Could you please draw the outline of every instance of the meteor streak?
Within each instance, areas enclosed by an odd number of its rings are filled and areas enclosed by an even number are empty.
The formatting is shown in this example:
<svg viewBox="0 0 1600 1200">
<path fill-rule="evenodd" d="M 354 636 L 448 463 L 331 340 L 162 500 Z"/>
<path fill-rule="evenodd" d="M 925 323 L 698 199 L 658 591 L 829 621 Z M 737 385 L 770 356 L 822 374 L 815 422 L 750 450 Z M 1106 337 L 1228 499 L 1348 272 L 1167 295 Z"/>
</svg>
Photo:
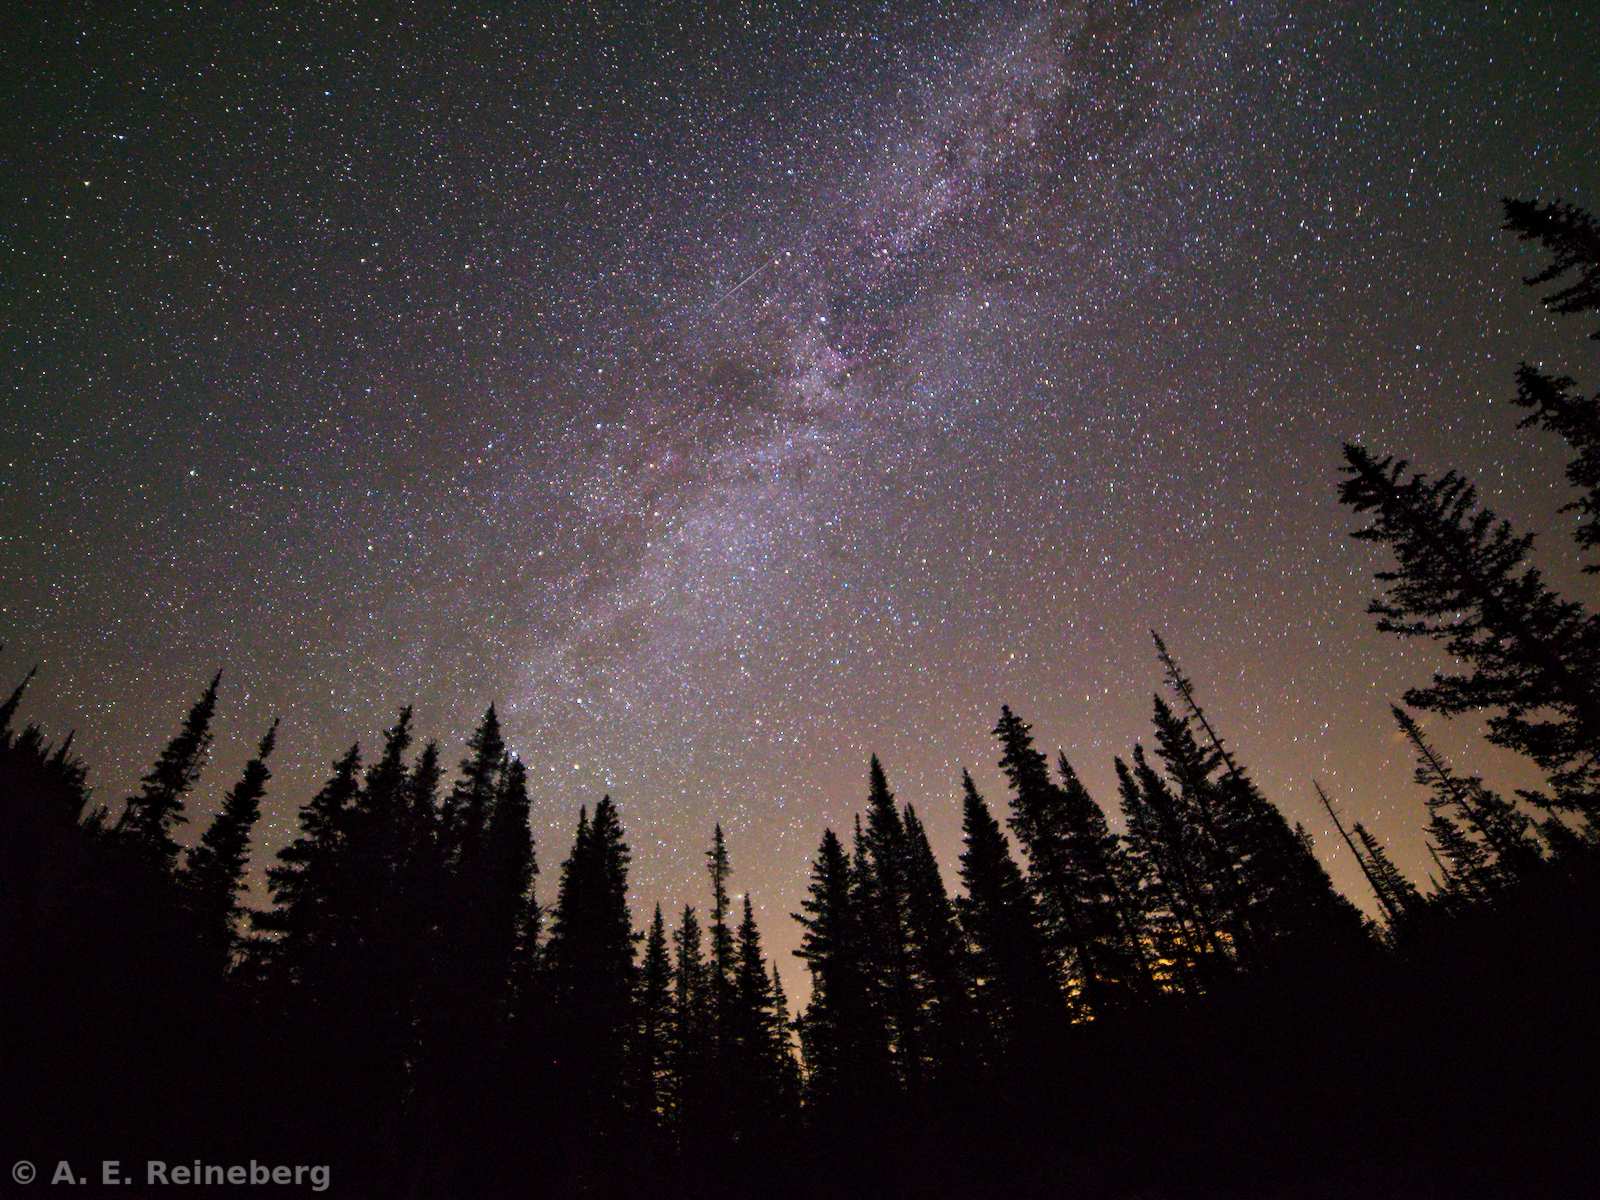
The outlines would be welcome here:
<svg viewBox="0 0 1600 1200">
<path fill-rule="evenodd" d="M 707 309 L 706 316 L 708 317 L 716 312 L 718 308 L 756 278 L 778 262 L 780 258 L 776 256 L 767 260 L 751 272 L 721 296 Z"/>
</svg>

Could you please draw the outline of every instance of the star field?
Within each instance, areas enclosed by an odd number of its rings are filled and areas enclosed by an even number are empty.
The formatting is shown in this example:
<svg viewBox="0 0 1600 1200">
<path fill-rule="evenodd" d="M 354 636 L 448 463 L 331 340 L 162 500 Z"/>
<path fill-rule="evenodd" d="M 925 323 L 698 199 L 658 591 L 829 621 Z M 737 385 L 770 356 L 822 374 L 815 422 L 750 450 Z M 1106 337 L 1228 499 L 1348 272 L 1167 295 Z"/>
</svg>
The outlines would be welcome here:
<svg viewBox="0 0 1600 1200">
<path fill-rule="evenodd" d="M 1494 506 L 1542 536 L 1542 562 L 1570 595 L 1586 594 L 1561 529 L 1558 449 L 1514 428 L 1512 368 L 1521 357 L 1574 362 L 1582 351 L 1519 284 L 1526 253 L 1496 229 L 1502 194 L 1556 194 L 1593 206 L 1600 107 L 1600 13 L 1589 6 L 1245 3 L 884 6 L 836 11 L 777 5 L 285 12 L 33 12 L 11 36 L 0 493 L 0 628 L 9 676 L 43 659 L 30 714 L 56 733 L 75 726 L 101 801 L 123 796 L 217 665 L 225 669 L 218 750 L 190 814 L 207 814 L 272 716 L 285 718 L 261 837 L 275 850 L 334 755 L 358 736 L 367 747 L 405 702 L 450 758 L 490 700 L 530 771 L 545 899 L 581 804 L 614 794 L 634 848 L 635 915 L 705 901 L 701 854 L 718 819 L 786 977 L 805 865 L 822 831 L 859 808 L 873 749 L 953 864 L 961 765 L 999 797 L 988 729 L 1005 701 L 1112 806 L 1111 758 L 1144 737 L 1158 675 L 1147 630 L 1161 628 L 1243 760 L 1293 820 L 1304 820 L 1345 892 L 1369 899 L 1310 792 L 1314 775 L 1422 878 L 1421 806 L 1386 706 L 1433 668 L 1429 649 L 1379 637 L 1363 611 L 1378 560 L 1333 498 L 1341 439 L 1468 471 Z M 1513 784 L 1521 768 L 1453 727 L 1441 732 L 1464 765 Z"/>
</svg>

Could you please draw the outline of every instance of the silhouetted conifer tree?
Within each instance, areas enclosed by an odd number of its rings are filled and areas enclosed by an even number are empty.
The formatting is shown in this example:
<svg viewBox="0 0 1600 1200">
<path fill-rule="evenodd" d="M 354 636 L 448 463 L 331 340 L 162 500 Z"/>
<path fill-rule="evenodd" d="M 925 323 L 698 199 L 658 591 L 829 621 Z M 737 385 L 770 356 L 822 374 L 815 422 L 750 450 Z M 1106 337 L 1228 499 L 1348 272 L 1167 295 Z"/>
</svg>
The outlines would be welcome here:
<svg viewBox="0 0 1600 1200">
<path fill-rule="evenodd" d="M 1358 822 L 1353 827 L 1354 834 L 1362 847 L 1369 867 L 1385 907 L 1398 916 L 1402 916 L 1415 906 L 1419 898 L 1416 888 L 1409 879 L 1390 859 L 1382 843 L 1368 831 L 1362 823 Z"/>
<path fill-rule="evenodd" d="M 858 914 L 856 871 L 834 832 L 826 830 L 812 866 L 808 895 L 795 917 L 805 929 L 797 956 L 807 963 L 812 983 L 812 998 L 798 1025 L 807 1067 L 807 1099 L 814 1122 L 824 1134 L 843 1133 L 855 1118 L 864 1115 L 881 1095 L 889 1069 L 886 1027 L 874 999 Z"/>
<path fill-rule="evenodd" d="M 467 744 L 467 755 L 460 764 L 459 776 L 444 804 L 441 815 L 441 833 L 451 861 L 459 873 L 463 865 L 472 861 L 477 851 L 497 789 L 505 755 L 505 748 L 495 707 L 491 705 Z"/>
<path fill-rule="evenodd" d="M 8 695 L 5 701 L 0 703 L 0 751 L 11 746 L 13 738 L 10 728 L 12 722 L 29 685 L 37 675 L 39 668 L 36 664 L 29 669 L 21 680 Z"/>
<path fill-rule="evenodd" d="M 911 951 L 908 909 L 908 854 L 904 827 L 879 759 L 873 754 L 869 764 L 869 790 L 864 831 L 858 833 L 858 851 L 854 866 L 857 877 L 857 911 L 863 937 L 867 971 L 878 1005 L 887 1018 L 892 1060 L 899 1085 L 920 1101 L 923 1097 L 926 1063 L 921 996 Z"/>
<path fill-rule="evenodd" d="M 925 1061 L 923 1072 L 935 1094 L 944 1097 L 970 1076 L 976 1065 L 977 1017 L 973 1005 L 969 950 L 925 829 L 913 808 L 907 804 L 902 814 L 906 853 L 906 917 L 910 952 L 919 992 Z"/>
<path fill-rule="evenodd" d="M 1400 919 L 1402 912 L 1396 898 L 1389 892 L 1363 851 L 1345 828 L 1330 800 L 1318 782 L 1313 781 L 1313 787 L 1336 829 L 1347 846 L 1385 913 L 1391 927 Z"/>
<path fill-rule="evenodd" d="M 1181 699 L 1185 712 L 1180 735 L 1157 710 L 1158 735 L 1164 752 L 1193 760 L 1181 769 L 1185 785 L 1192 788 L 1208 829 L 1234 867 L 1230 874 L 1243 908 L 1241 930 L 1258 949 L 1277 939 L 1288 937 L 1355 942 L 1364 935 L 1360 915 L 1344 896 L 1339 894 L 1316 856 L 1308 835 L 1291 827 L 1279 809 L 1264 796 L 1232 754 L 1197 699 L 1192 682 L 1183 672 L 1158 634 L 1151 632 L 1169 684 Z M 1177 744 L 1186 741 L 1198 748 L 1191 731 L 1200 728 L 1209 749 L 1196 760 Z"/>
<path fill-rule="evenodd" d="M 1498 887 L 1489 850 L 1484 843 L 1465 831 L 1448 815 L 1443 805 L 1432 805 L 1426 831 L 1431 844 L 1442 858 L 1441 866 L 1446 893 L 1451 897 L 1469 903 L 1477 903 L 1489 899 Z"/>
<path fill-rule="evenodd" d="M 404 758 L 412 742 L 412 708 L 401 708 L 394 725 L 385 731 L 383 753 L 366 771 L 362 787 L 345 817 L 345 860 L 341 870 L 338 906 L 350 938 L 345 953 L 360 957 L 358 969 L 378 994 L 375 999 L 387 1009 L 396 1002 L 397 973 L 403 945 L 416 936 L 416 930 L 394 927 L 402 909 L 396 902 L 402 867 L 409 853 L 408 838 L 412 813 L 408 791 L 409 772 Z M 394 1014 L 386 1025 L 401 1023 L 404 1019 Z"/>
<path fill-rule="evenodd" d="M 404 792 L 407 816 L 407 833 L 408 857 L 413 859 L 427 855 L 438 834 L 439 810 L 439 790 L 443 773 L 437 743 L 429 741 L 418 756 L 408 778 Z"/>
<path fill-rule="evenodd" d="M 967 772 L 963 771 L 963 849 L 959 870 L 965 893 L 955 901 L 960 921 L 973 949 L 972 973 L 976 1007 L 987 1027 L 987 1053 L 995 1067 L 1009 1066 L 1050 1043 L 1067 1013 L 1039 931 L 1034 903 L 1005 836 Z"/>
<path fill-rule="evenodd" d="M 1505 220 L 1503 228 L 1518 235 L 1519 240 L 1538 242 L 1552 257 L 1544 269 L 1524 279 L 1531 287 L 1557 281 L 1570 274 L 1574 277 L 1563 286 L 1543 299 L 1544 306 L 1555 314 L 1571 315 L 1600 309 L 1600 225 L 1592 215 L 1577 206 L 1559 200 L 1551 203 L 1508 198 L 1503 201 Z M 1590 337 L 1600 338 L 1599 330 Z"/>
<path fill-rule="evenodd" d="M 140 792 L 127 800 L 116 829 L 161 867 L 170 869 L 176 864 L 178 845 L 171 833 L 176 826 L 186 822 L 185 798 L 198 780 L 212 742 L 211 726 L 221 675 L 219 671 L 187 714 L 180 732 L 168 743 L 149 772 L 142 779 Z"/>
<path fill-rule="evenodd" d="M 722 829 L 719 822 L 714 828 L 713 844 L 706 854 L 706 870 L 711 883 L 712 904 L 709 931 L 709 998 L 713 1019 L 709 1040 L 702 1051 L 717 1058 L 729 1033 L 736 971 L 736 956 L 733 932 L 729 922 L 730 906 L 728 883 L 731 876 L 731 865 Z"/>
<path fill-rule="evenodd" d="M 1386 591 L 1370 605 L 1381 630 L 1438 640 L 1466 670 L 1437 676 L 1429 687 L 1412 689 L 1404 699 L 1413 706 L 1446 715 L 1488 710 L 1491 741 L 1526 754 L 1548 771 L 1557 801 L 1594 815 L 1600 793 L 1600 619 L 1555 594 L 1527 561 L 1532 536 L 1518 536 L 1489 510 L 1477 508 L 1475 490 L 1453 471 L 1432 482 L 1389 457 L 1377 461 L 1360 446 L 1346 445 L 1347 477 L 1341 485 L 1341 500 L 1371 520 L 1355 537 L 1388 545 L 1396 557 L 1397 569 L 1377 573 Z"/>
<path fill-rule="evenodd" d="M 604 1133 L 606 1114 L 620 1114 L 624 1110 L 626 1051 L 633 1014 L 635 944 L 627 903 L 627 881 L 630 859 L 615 803 L 607 796 L 596 806 L 592 819 L 581 819 L 578 834 L 563 870 L 547 948 L 552 980 L 552 999 L 561 1040 L 562 1068 L 557 1084 L 572 1100 L 572 1116 L 579 1121 L 603 1122 L 597 1136 Z M 592 1139 L 584 1144 L 585 1155 L 598 1152 L 600 1144 Z"/>
<path fill-rule="evenodd" d="M 712 1034 L 711 988 L 709 970 L 704 956 L 702 930 L 693 906 L 686 906 L 673 936 L 674 957 L 671 1058 L 671 1104 L 680 1147 L 693 1146 L 705 1138 L 707 1122 L 715 1103 L 715 1080 L 707 1068 L 705 1047 Z"/>
<path fill-rule="evenodd" d="M 258 745 L 255 756 L 246 763 L 240 779 L 228 792 L 220 810 L 186 859 L 183 875 L 196 918 L 198 934 L 206 951 L 226 966 L 237 938 L 237 923 L 242 910 L 239 899 L 244 880 L 251 832 L 259 818 L 260 803 L 271 775 L 266 762 L 274 747 L 278 723 L 276 719 Z"/>
<path fill-rule="evenodd" d="M 1565 470 L 1567 480 L 1579 493 L 1579 497 L 1563 507 L 1563 511 L 1577 512 L 1579 521 L 1573 535 L 1578 545 L 1589 552 L 1600 548 L 1600 396 L 1586 397 L 1573 391 L 1575 384 L 1570 377 L 1550 375 L 1524 362 L 1518 367 L 1516 404 L 1531 410 L 1520 426 L 1535 426 L 1563 437 L 1574 453 Z M 1583 569 L 1588 573 L 1600 572 L 1600 563 L 1591 562 Z"/>
<path fill-rule="evenodd" d="M 442 1061 L 460 1062 L 470 1045 L 463 1036 L 467 1022 L 458 987 L 446 998 L 437 989 L 426 994 L 431 1024 L 418 1011 L 415 946 L 426 936 L 414 920 L 417 911 L 401 896 L 412 813 L 406 757 L 413 740 L 411 707 L 405 706 L 384 734 L 382 751 L 364 773 L 362 786 L 344 816 L 338 884 L 332 900 L 339 945 L 321 981 L 318 1016 L 333 1042 L 324 1052 L 335 1071 L 344 1118 L 360 1112 L 359 1128 L 375 1159 L 390 1165 L 410 1080 L 422 1075 L 424 1091 L 444 1088 Z M 441 969 L 461 962 L 447 958 L 448 952 L 465 953 L 459 944 L 429 947 L 431 963 Z M 442 1029 L 453 1035 L 438 1040 L 431 1063 L 420 1063 L 419 1036 L 437 1036 Z M 424 1097 L 435 1105 L 447 1103 L 440 1094 Z"/>
<path fill-rule="evenodd" d="M 510 758 L 501 774 L 487 828 L 482 878 L 482 912 L 484 928 L 482 960 L 486 985 L 498 992 L 494 1009 L 501 1009 L 510 1000 L 504 984 L 512 975 L 518 949 L 530 935 L 528 924 L 534 911 L 533 883 L 537 867 L 529 822 L 530 808 L 524 765 L 516 758 Z"/>
<path fill-rule="evenodd" d="M 802 1091 L 802 1081 L 794 1041 L 795 1027 L 778 967 L 775 961 L 771 967 L 771 987 L 774 1033 L 776 1044 L 779 1075 L 778 1099 L 780 1112 L 784 1118 L 789 1118 L 799 1113 Z"/>
<path fill-rule="evenodd" d="M 669 955 L 667 934 L 661 907 L 657 903 L 647 936 L 639 977 L 639 994 L 636 1006 L 637 1022 L 633 1052 L 638 1109 L 654 1124 L 659 1125 L 667 1118 L 673 1020 L 672 987 L 673 969 Z"/>
<path fill-rule="evenodd" d="M 440 789 L 443 773 L 437 744 L 430 741 L 424 746 L 403 783 L 399 808 L 401 851 L 397 870 L 396 901 L 401 910 L 396 919 L 397 926 L 414 932 L 410 957 L 414 967 L 407 973 L 421 977 L 421 965 L 432 952 L 439 925 L 444 864 L 439 835 Z"/>
<path fill-rule="evenodd" d="M 1143 986 L 1139 951 L 1123 921 L 1111 860 L 1118 850 L 1106 827 L 1103 814 L 1073 774 L 1064 788 L 1051 781 L 1045 756 L 1034 747 L 1029 726 L 1005 706 L 994 732 L 1003 750 L 1000 765 L 1012 787 L 1010 826 L 1028 859 L 1028 881 L 1036 901 L 1047 946 L 1056 957 L 1068 988 L 1083 1015 L 1094 1015 L 1125 1006 Z"/>
<path fill-rule="evenodd" d="M 293 980 L 302 983 L 308 970 L 315 970 L 315 961 L 332 955 L 340 941 L 336 903 L 340 890 L 351 815 L 359 791 L 360 745 L 354 745 L 334 763 L 332 776 L 299 813 L 299 836 L 279 852 L 277 864 L 266 872 L 275 908 L 254 914 L 254 926 L 278 936 L 272 955 Z"/>
<path fill-rule="evenodd" d="M 1414 718 L 1396 705 L 1390 710 L 1416 753 L 1416 781 L 1431 792 L 1430 809 L 1453 807 L 1477 834 L 1492 853 L 1494 873 L 1509 884 L 1537 866 L 1541 858 L 1539 849 L 1531 834 L 1531 822 L 1523 813 L 1484 786 L 1477 776 L 1463 777 L 1456 775 L 1442 754 L 1426 739 Z"/>
<path fill-rule="evenodd" d="M 1243 813 L 1230 809 L 1215 777 L 1224 768 L 1215 752 L 1203 748 L 1194 736 L 1189 719 L 1178 715 L 1158 696 L 1153 699 L 1153 721 L 1156 737 L 1156 753 L 1175 789 L 1179 810 L 1197 850 L 1197 859 L 1203 863 L 1214 908 L 1238 953 L 1251 948 L 1256 938 L 1250 922 L 1251 897 L 1239 837 L 1235 828 Z"/>
<path fill-rule="evenodd" d="M 743 897 L 742 917 L 736 932 L 736 961 L 727 1077 L 732 1084 L 732 1128 L 736 1139 L 748 1148 L 770 1138 L 781 1115 L 783 1075 L 780 1057 L 780 1040 L 771 982 L 749 893 Z"/>
<path fill-rule="evenodd" d="M 1144 936 L 1149 942 L 1164 986 L 1192 989 L 1204 986 L 1222 966 L 1233 943 L 1227 934 L 1228 910 L 1218 890 L 1219 854 L 1191 804 L 1174 792 L 1146 758 L 1142 746 L 1134 746 L 1132 769 L 1119 757 L 1115 762 L 1125 823 L 1127 851 Z"/>
</svg>

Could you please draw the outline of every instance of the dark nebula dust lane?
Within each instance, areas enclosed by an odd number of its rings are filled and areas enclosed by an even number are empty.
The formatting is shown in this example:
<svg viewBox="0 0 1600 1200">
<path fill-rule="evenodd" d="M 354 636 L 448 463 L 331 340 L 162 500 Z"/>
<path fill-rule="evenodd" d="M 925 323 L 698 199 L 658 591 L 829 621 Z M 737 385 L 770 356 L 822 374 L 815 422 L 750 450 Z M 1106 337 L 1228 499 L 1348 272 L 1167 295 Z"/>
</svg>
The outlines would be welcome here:
<svg viewBox="0 0 1600 1200">
<path fill-rule="evenodd" d="M 728 828 L 738 890 L 752 890 L 781 962 L 815 839 L 859 806 L 872 749 L 950 862 L 957 841 L 959 768 L 995 777 L 988 728 L 1009 702 L 1110 801 L 1111 759 L 1144 735 L 1157 674 L 1146 631 L 1164 629 L 1244 758 L 1290 816 L 1322 831 L 1313 774 L 1422 873 L 1408 772 L 1384 714 L 1432 660 L 1369 631 L 1370 558 L 1332 494 L 1341 437 L 1465 468 L 1507 516 L 1546 529 L 1560 500 L 1543 448 L 1513 434 L 1511 366 L 1561 344 L 1516 282 L 1524 260 L 1495 230 L 1498 197 L 1556 190 L 1592 207 L 1600 37 L 1573 40 L 1544 7 L 1250 3 L 884 6 L 823 16 L 786 5 L 747 19 L 666 5 L 631 14 L 213 15 L 177 30 L 154 13 L 32 14 L 11 94 L 0 537 L 0 634 L 11 669 L 42 658 L 46 727 L 80 727 L 102 800 L 122 795 L 214 668 L 226 668 L 218 754 L 196 804 L 208 807 L 271 715 L 284 716 L 265 840 L 275 849 L 333 755 L 414 701 L 420 729 L 456 743 L 492 699 L 530 770 L 546 886 L 581 805 L 609 790 L 623 805 L 641 900 L 696 901 L 711 823 Z M 1318 837 L 1336 881 L 1356 895 L 1355 864 Z M 1489 774 L 1514 766 L 1474 749 Z"/>
</svg>

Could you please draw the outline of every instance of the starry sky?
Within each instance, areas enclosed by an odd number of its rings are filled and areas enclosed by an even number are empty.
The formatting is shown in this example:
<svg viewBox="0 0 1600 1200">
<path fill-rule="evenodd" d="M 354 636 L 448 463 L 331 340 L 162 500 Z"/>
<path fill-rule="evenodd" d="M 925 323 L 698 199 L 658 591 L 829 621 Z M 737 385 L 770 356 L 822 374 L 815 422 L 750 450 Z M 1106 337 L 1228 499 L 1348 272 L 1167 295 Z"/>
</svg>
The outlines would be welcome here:
<svg viewBox="0 0 1600 1200">
<path fill-rule="evenodd" d="M 849 823 L 874 749 L 954 869 L 962 765 L 1000 799 L 990 727 L 1008 702 L 1112 804 L 1112 758 L 1143 736 L 1159 676 L 1147 630 L 1160 627 L 1243 760 L 1289 815 L 1311 827 L 1337 883 L 1368 901 L 1309 788 L 1313 776 L 1422 875 L 1421 806 L 1386 706 L 1433 667 L 1432 651 L 1378 636 L 1363 611 L 1380 552 L 1350 541 L 1334 492 L 1341 439 L 1468 471 L 1495 507 L 1542 535 L 1540 560 L 1569 595 L 1589 595 L 1561 526 L 1560 449 L 1514 427 L 1512 368 L 1525 356 L 1581 374 L 1594 353 L 1517 282 L 1535 260 L 1496 227 L 1506 193 L 1599 201 L 1600 9 L 1591 4 L 1165 2 L 1028 6 L 943 2 L 874 4 L 184 7 L 39 5 L 7 18 L 0 344 L 0 638 L 7 677 L 43 661 L 28 713 L 56 734 L 75 727 L 101 801 L 125 796 L 214 669 L 225 669 L 216 754 L 190 808 L 208 814 L 264 727 L 284 717 L 261 837 L 270 854 L 343 746 L 376 739 L 402 703 L 450 757 L 490 700 L 530 771 L 545 898 L 581 804 L 616 796 L 634 849 L 635 917 L 704 901 L 703 849 L 717 820 L 787 978 L 807 863 L 825 825 Z M 1527 779 L 1461 725 L 1429 724 L 1463 765 L 1507 786 Z"/>
</svg>

